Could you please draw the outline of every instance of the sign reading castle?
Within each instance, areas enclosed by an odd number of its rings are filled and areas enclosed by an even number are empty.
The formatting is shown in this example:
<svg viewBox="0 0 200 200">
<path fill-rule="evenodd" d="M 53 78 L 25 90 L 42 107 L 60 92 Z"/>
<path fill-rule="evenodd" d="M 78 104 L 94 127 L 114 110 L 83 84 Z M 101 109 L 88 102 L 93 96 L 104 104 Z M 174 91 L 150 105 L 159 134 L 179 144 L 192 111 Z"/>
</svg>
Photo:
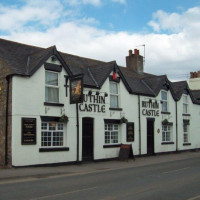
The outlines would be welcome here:
<svg viewBox="0 0 200 200">
<path fill-rule="evenodd" d="M 90 112 L 105 113 L 105 96 L 96 95 L 92 95 L 84 94 L 83 97 L 84 97 L 83 99 L 83 103 L 79 104 L 79 110 L 81 111 Z"/>
<path fill-rule="evenodd" d="M 147 116 L 152 116 L 156 117 L 159 116 L 159 103 L 156 101 L 158 100 L 152 101 L 152 99 L 149 99 L 149 101 L 142 101 L 142 109 L 143 107 L 142 111 L 142 115 Z"/>
</svg>

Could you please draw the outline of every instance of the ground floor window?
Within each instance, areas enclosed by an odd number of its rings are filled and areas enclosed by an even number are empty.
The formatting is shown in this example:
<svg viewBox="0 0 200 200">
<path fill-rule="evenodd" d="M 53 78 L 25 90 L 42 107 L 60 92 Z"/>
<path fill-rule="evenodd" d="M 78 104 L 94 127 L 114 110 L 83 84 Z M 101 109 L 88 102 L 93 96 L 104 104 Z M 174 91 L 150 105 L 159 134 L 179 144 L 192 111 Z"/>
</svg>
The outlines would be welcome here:
<svg viewBox="0 0 200 200">
<path fill-rule="evenodd" d="M 183 141 L 184 143 L 188 143 L 189 141 L 189 125 L 185 124 L 183 124 Z"/>
<path fill-rule="evenodd" d="M 172 126 L 170 125 L 162 125 L 162 141 L 165 142 L 171 142 L 172 140 Z"/>
<path fill-rule="evenodd" d="M 120 125 L 116 124 L 105 123 L 105 144 L 115 144 L 119 143 L 119 126 Z"/>
<path fill-rule="evenodd" d="M 53 122 L 42 122 L 41 127 L 42 132 L 41 135 L 41 146 L 50 147 L 59 147 L 65 145 L 63 144 L 64 138 L 64 127 L 63 123 Z"/>
</svg>

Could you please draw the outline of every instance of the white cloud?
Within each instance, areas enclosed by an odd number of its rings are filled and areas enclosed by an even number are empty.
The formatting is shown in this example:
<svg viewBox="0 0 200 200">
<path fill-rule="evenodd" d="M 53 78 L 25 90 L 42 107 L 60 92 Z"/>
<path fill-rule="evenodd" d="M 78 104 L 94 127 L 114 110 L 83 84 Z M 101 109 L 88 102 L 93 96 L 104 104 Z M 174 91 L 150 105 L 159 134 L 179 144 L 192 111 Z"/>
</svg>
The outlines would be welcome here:
<svg viewBox="0 0 200 200">
<path fill-rule="evenodd" d="M 110 32 L 93 27 L 91 24 L 98 23 L 94 18 L 86 18 L 82 20 L 77 20 L 72 22 L 64 21 L 57 26 L 54 22 L 60 17 L 59 12 L 56 11 L 53 15 L 52 19 L 53 25 L 48 27 L 45 32 L 31 29 L 27 29 L 23 25 L 33 19 L 36 14 L 28 14 L 31 16 L 23 22 L 20 17 L 12 18 L 9 15 L 10 24 L 14 24 L 16 20 L 21 23 L 22 29 L 18 30 L 14 29 L 9 29 L 10 31 L 9 35 L 4 35 L 5 38 L 20 42 L 38 46 L 47 47 L 54 45 L 56 45 L 58 50 L 76 55 L 107 61 L 116 60 L 119 65 L 125 66 L 125 58 L 128 54 L 128 49 L 134 49 L 137 45 L 144 44 L 146 45 L 146 56 L 145 71 L 157 74 L 168 74 L 171 79 L 185 79 L 187 74 L 191 71 L 200 70 L 200 59 L 199 55 L 200 49 L 200 36 L 200 27 L 199 23 L 200 19 L 199 12 L 200 8 L 196 7 L 197 8 L 192 8 L 181 14 L 173 13 L 172 14 L 161 11 L 156 12 L 151 23 L 157 31 L 162 30 L 166 30 L 177 31 L 172 34 L 147 33 L 143 34 L 137 33 L 129 33 L 124 31 L 118 32 Z M 26 13 L 27 6 L 19 12 L 20 16 Z M 43 6 L 41 10 L 36 6 L 38 9 L 37 13 L 43 12 Z M 61 5 L 57 4 L 59 9 L 63 9 Z M 143 48 L 140 47 L 141 54 L 143 54 Z M 15 10 L 17 13 L 17 8 L 10 8 Z M 46 23 L 45 18 L 40 17 Z M 11 16 L 7 9 L 6 13 Z M 51 13 L 53 11 L 50 6 Z M 0 13 L 0 20 L 2 15 Z"/>
</svg>

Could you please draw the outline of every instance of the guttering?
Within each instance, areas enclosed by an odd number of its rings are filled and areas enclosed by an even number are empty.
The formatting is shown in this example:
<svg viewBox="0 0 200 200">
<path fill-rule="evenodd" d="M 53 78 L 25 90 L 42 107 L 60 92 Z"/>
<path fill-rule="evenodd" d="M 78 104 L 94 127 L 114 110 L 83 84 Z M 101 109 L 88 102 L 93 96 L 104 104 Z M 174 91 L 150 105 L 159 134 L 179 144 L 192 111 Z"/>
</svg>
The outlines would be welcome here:
<svg viewBox="0 0 200 200">
<path fill-rule="evenodd" d="M 178 151 L 178 126 L 177 122 L 178 118 L 177 113 L 177 100 L 175 106 L 176 104 L 176 151 Z"/>
<path fill-rule="evenodd" d="M 7 82 L 7 86 L 6 101 L 6 116 L 5 131 L 5 165 L 9 164 L 8 163 L 8 113 L 9 97 L 9 88 L 10 90 L 9 86 L 10 82 L 10 77 L 12 77 L 8 75 L 6 78 Z"/>
<path fill-rule="evenodd" d="M 138 114 L 139 128 L 139 155 L 141 155 L 141 122 L 140 109 L 140 95 L 138 95 Z"/>
</svg>

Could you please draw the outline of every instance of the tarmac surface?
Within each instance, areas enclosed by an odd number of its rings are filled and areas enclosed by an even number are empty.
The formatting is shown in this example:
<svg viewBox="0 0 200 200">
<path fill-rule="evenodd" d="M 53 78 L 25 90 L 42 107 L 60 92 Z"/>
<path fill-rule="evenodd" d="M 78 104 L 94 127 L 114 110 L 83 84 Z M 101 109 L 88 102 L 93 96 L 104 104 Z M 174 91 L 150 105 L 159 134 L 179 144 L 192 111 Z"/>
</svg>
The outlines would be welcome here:
<svg viewBox="0 0 200 200">
<path fill-rule="evenodd" d="M 84 163 L 77 165 L 69 165 L 46 167 L 31 167 L 9 168 L 3 168 L 5 167 L 0 168 L 0 184 L 12 182 L 21 182 L 29 180 L 36 178 L 36 179 L 41 178 L 59 177 L 66 176 L 71 176 L 83 174 L 87 174 L 104 171 L 109 171 L 126 168 L 130 168 L 150 165 L 181 160 L 192 158 L 200 158 L 200 150 L 195 152 L 185 152 L 152 156 L 135 158 L 135 160 L 131 159 L 128 161 L 120 161 L 116 160 L 112 161 L 106 161 L 98 162 Z"/>
</svg>

